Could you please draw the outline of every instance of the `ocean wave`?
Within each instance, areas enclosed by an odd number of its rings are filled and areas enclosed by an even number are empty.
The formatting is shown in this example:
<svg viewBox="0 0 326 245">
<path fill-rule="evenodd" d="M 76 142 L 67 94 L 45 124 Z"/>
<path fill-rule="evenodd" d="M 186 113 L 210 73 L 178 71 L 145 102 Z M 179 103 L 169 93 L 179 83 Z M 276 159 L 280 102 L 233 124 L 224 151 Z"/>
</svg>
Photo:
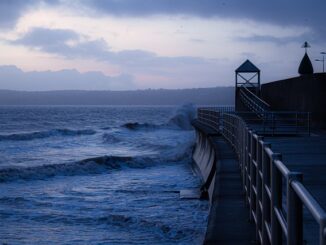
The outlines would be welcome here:
<svg viewBox="0 0 326 245">
<path fill-rule="evenodd" d="M 26 141 L 30 140 L 46 138 L 54 136 L 73 136 L 88 135 L 92 135 L 96 133 L 96 131 L 95 130 L 87 129 L 80 130 L 62 129 L 51 129 L 53 130 L 44 131 L 40 131 L 28 133 L 23 133 L 4 135 L 0 135 L 0 141 Z"/>
<path fill-rule="evenodd" d="M 196 113 L 195 108 L 192 104 L 185 104 L 177 109 L 172 117 L 166 123 L 159 125 L 147 123 L 131 122 L 126 123 L 121 126 L 123 127 L 132 130 L 145 130 L 166 129 L 176 129 L 189 130 L 193 130 L 191 123 L 194 118 Z"/>
<path fill-rule="evenodd" d="M 119 138 L 115 135 L 111 133 L 106 133 L 102 135 L 103 141 L 105 143 L 107 143 L 112 144 L 121 142 L 121 139 Z"/>
<path fill-rule="evenodd" d="M 113 170 L 120 170 L 124 168 L 144 168 L 164 163 L 164 164 L 171 163 L 183 162 L 190 159 L 190 148 L 185 149 L 179 149 L 183 152 L 178 151 L 178 154 L 170 152 L 163 157 L 162 155 L 141 157 L 117 156 L 104 156 L 89 158 L 74 162 L 57 164 L 48 164 L 30 167 L 9 167 L 0 169 L 0 183 L 21 180 L 43 180 L 57 176 L 93 175 L 107 173 Z"/>
<path fill-rule="evenodd" d="M 96 216 L 76 215 L 59 214 L 42 214 L 34 216 L 28 217 L 32 220 L 38 222 L 43 222 L 46 224 L 52 223 L 53 224 L 76 225 L 74 224 L 83 225 L 90 225 L 94 226 L 103 225 L 110 227 L 118 227 L 126 229 L 129 229 L 137 226 L 138 229 L 149 230 L 149 229 L 156 233 L 160 234 L 167 239 L 179 240 L 183 239 L 191 234 L 193 234 L 197 231 L 194 229 L 184 228 L 181 230 L 171 224 L 167 224 L 161 221 L 154 220 L 141 217 L 126 215 L 127 214 L 114 213 L 103 215 Z"/>
<path fill-rule="evenodd" d="M 129 216 L 125 214 L 114 213 L 101 216 L 65 215 L 63 214 L 49 214 L 43 215 L 43 214 L 32 217 L 29 219 L 39 222 L 62 224 L 68 225 L 81 224 L 94 225 L 92 226 L 102 225 L 106 225 L 110 227 L 114 226 L 123 228 L 128 229 L 136 226 L 139 228 L 148 230 L 149 229 L 158 232 L 167 237 L 176 238 L 175 233 L 179 233 L 179 239 L 184 238 L 185 232 L 176 229 L 170 225 L 164 223 L 160 221 L 154 221 L 147 219 L 133 216 Z M 191 231 L 194 232 L 194 230 Z"/>
<path fill-rule="evenodd" d="M 5 168 L 0 170 L 0 182 L 5 182 L 19 180 L 42 180 L 53 177 L 58 176 L 69 176 L 82 175 L 101 174 L 108 171 L 116 169 L 120 169 L 123 167 L 140 168 L 144 168 L 149 165 L 154 163 L 153 159 L 142 157 L 136 157 L 104 156 L 99 157 L 90 158 L 75 162 L 70 163 L 54 164 L 45 165 L 30 167 L 17 167 Z"/>
<path fill-rule="evenodd" d="M 169 119 L 167 125 L 171 126 L 175 126 L 181 128 L 179 129 L 188 130 L 193 130 L 191 123 L 194 118 L 196 113 L 195 108 L 192 104 L 185 104 L 176 110 L 175 115 Z"/>
<path fill-rule="evenodd" d="M 160 125 L 158 125 L 147 123 L 130 122 L 123 124 L 122 127 L 132 130 L 136 130 L 145 129 L 149 130 L 152 129 L 156 129 L 160 128 Z"/>
</svg>

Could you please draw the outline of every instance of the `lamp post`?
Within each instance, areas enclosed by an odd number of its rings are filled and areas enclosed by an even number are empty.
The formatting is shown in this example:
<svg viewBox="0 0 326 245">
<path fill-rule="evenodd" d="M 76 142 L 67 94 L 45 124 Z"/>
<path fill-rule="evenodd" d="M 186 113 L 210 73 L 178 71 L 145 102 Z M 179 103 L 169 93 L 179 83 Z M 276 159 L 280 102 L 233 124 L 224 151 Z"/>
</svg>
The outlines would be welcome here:
<svg viewBox="0 0 326 245">
<path fill-rule="evenodd" d="M 325 63 L 325 56 L 323 55 L 326 55 L 326 52 L 322 52 L 319 54 L 322 54 L 323 58 L 321 59 L 315 59 L 315 61 L 318 61 L 323 63 L 323 74 L 325 71 L 325 65 L 324 67 Z"/>
</svg>

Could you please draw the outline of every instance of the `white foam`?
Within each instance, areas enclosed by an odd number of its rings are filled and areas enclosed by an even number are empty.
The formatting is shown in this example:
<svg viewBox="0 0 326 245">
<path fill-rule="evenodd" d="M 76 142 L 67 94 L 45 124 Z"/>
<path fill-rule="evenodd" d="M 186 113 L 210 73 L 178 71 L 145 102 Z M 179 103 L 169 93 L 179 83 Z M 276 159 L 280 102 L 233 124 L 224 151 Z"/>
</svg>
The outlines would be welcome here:
<svg viewBox="0 0 326 245">
<path fill-rule="evenodd" d="M 191 122 L 195 117 L 195 108 L 193 104 L 185 104 L 176 110 L 175 115 L 169 120 L 168 124 L 177 126 L 182 129 L 187 130 L 192 130 Z"/>
</svg>

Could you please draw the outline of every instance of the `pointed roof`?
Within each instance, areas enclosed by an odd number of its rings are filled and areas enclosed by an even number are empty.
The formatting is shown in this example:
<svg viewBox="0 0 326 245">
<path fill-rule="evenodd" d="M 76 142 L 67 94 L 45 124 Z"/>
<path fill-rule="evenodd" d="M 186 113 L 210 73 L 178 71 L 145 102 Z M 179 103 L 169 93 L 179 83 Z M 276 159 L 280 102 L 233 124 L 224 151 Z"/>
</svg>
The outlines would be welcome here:
<svg viewBox="0 0 326 245">
<path fill-rule="evenodd" d="M 247 60 L 234 71 L 239 72 L 241 72 L 246 73 L 246 72 L 250 73 L 253 72 L 260 72 L 260 71 L 251 61 L 247 59 Z"/>
<path fill-rule="evenodd" d="M 300 75 L 311 74 L 313 74 L 314 70 L 313 72 L 313 67 L 310 59 L 308 55 L 307 54 L 306 52 L 301 62 L 299 67 L 298 72 Z"/>
</svg>

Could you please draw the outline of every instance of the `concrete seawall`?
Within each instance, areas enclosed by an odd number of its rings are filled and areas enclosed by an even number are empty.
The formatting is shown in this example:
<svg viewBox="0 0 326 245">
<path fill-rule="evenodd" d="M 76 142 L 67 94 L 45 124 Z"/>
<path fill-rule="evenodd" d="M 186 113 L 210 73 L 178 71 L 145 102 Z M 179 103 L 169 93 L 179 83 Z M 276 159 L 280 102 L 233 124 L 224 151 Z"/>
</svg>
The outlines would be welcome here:
<svg viewBox="0 0 326 245">
<path fill-rule="evenodd" d="M 231 147 L 226 142 L 220 134 L 205 126 L 196 120 L 192 123 L 196 131 L 196 145 L 193 154 L 193 160 L 203 180 L 203 188 L 202 186 L 203 196 L 209 197 L 210 203 L 210 208 L 207 229 L 204 244 L 251 244 L 255 239 L 255 229 L 253 224 L 249 223 L 249 214 L 245 205 L 240 173 L 237 159 Z"/>
<path fill-rule="evenodd" d="M 211 199 L 213 194 L 214 186 L 216 171 L 216 164 L 217 158 L 215 150 L 210 136 L 214 136 L 216 134 L 208 128 L 205 128 L 197 123 L 193 123 L 196 130 L 196 145 L 195 149 L 193 153 L 193 160 L 198 171 L 202 179 L 203 183 L 201 191 L 202 191 L 202 197 Z"/>
</svg>

